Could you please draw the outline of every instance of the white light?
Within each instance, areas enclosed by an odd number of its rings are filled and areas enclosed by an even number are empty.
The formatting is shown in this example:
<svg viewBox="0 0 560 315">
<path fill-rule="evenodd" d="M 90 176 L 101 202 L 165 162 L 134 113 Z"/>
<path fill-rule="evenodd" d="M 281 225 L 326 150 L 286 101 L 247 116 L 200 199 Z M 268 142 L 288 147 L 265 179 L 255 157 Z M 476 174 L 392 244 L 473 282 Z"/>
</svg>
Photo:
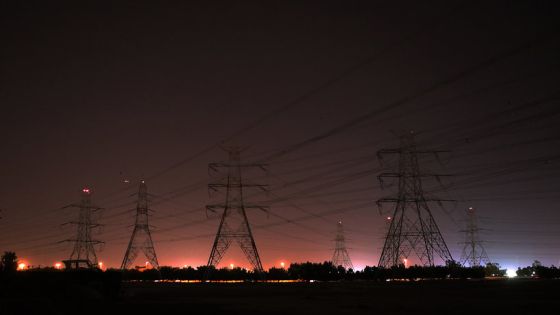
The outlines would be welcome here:
<svg viewBox="0 0 560 315">
<path fill-rule="evenodd" d="M 512 269 L 507 269 L 506 274 L 508 278 L 513 278 L 517 276 L 516 270 Z"/>
</svg>

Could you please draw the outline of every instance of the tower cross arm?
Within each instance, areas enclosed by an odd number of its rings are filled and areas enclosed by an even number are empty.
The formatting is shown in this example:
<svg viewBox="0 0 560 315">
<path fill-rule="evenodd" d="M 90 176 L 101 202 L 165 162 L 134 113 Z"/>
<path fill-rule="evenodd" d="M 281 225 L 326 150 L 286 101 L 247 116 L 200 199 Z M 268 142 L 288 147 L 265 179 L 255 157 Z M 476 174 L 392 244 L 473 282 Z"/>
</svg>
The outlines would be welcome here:
<svg viewBox="0 0 560 315">
<path fill-rule="evenodd" d="M 258 209 L 264 212 L 268 212 L 270 210 L 270 206 L 260 205 L 249 204 L 245 204 L 244 207 L 248 209 Z"/>
<path fill-rule="evenodd" d="M 247 188 L 259 188 L 265 191 L 267 191 L 270 186 L 268 184 L 240 183 L 210 183 L 209 185 L 208 183 L 208 188 L 214 191 L 216 191 L 220 188 L 242 188 L 240 187 Z"/>
<path fill-rule="evenodd" d="M 104 241 L 94 240 L 89 240 L 71 239 L 67 239 L 65 240 L 59 241 L 56 243 L 63 243 L 67 242 L 82 243 L 98 244 L 102 244 L 106 243 Z"/>
<path fill-rule="evenodd" d="M 206 208 L 207 210 L 212 212 L 214 213 L 217 211 L 215 210 L 225 209 L 226 205 L 224 204 L 213 204 L 211 205 L 207 205 Z"/>
<path fill-rule="evenodd" d="M 410 153 L 419 154 L 434 154 L 445 153 L 449 153 L 452 151 L 448 150 L 411 150 Z"/>
<path fill-rule="evenodd" d="M 398 173 L 390 172 L 385 172 L 378 175 L 378 178 L 390 177 L 394 178 L 407 177 L 413 178 L 424 177 L 450 177 L 457 176 L 454 174 L 428 174 L 430 173 L 412 174 Z"/>
<path fill-rule="evenodd" d="M 400 149 L 382 149 L 377 151 L 377 157 L 380 159 L 384 158 L 383 157 L 383 155 L 392 154 L 398 154 L 402 153 L 402 150 Z"/>
<path fill-rule="evenodd" d="M 86 225 L 92 228 L 97 227 L 104 226 L 104 224 L 92 223 L 87 223 L 76 221 L 71 221 L 61 224 L 62 226 L 70 224 L 79 225 Z"/>
<path fill-rule="evenodd" d="M 59 209 L 74 208 L 80 208 L 85 206 L 81 204 L 71 204 L 64 206 Z M 92 210 L 93 211 L 99 210 L 103 210 L 104 208 L 92 205 L 88 205 L 87 208 Z"/>
<path fill-rule="evenodd" d="M 236 167 L 251 168 L 251 167 L 255 168 L 259 168 L 266 171 L 268 166 L 268 164 L 258 163 L 249 163 L 241 164 L 221 163 L 208 163 L 208 168 L 214 171 L 218 171 L 219 168 L 227 168 Z"/>
</svg>

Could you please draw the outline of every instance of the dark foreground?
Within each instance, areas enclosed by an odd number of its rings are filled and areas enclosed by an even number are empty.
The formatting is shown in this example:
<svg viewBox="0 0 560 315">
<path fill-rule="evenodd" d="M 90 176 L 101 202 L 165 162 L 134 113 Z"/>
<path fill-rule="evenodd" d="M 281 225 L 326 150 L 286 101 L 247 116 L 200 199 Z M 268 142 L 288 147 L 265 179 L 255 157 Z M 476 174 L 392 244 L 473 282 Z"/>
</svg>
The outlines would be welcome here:
<svg viewBox="0 0 560 315">
<path fill-rule="evenodd" d="M 248 283 L 226 284 L 138 283 L 123 283 L 117 297 L 108 298 L 87 289 L 75 287 L 71 292 L 60 292 L 59 298 L 52 298 L 51 294 L 27 296 L 16 295 L 0 298 L 0 314 L 164 314 L 171 312 L 178 314 L 321 314 L 506 314 L 549 314 L 560 308 L 560 280 L 513 279 L 509 280 L 457 280 L 409 282 L 339 282 L 317 283 Z"/>
</svg>

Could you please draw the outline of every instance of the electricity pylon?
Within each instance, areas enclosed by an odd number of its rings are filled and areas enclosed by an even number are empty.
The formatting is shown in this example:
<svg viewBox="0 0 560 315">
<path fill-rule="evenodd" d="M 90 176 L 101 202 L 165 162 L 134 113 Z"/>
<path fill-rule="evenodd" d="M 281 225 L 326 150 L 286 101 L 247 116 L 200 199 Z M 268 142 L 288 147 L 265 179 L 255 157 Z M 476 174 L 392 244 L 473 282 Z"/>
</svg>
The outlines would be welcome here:
<svg viewBox="0 0 560 315">
<path fill-rule="evenodd" d="M 155 269 L 159 269 L 159 264 L 157 258 L 150 231 L 149 218 L 148 195 L 146 182 L 142 180 L 139 186 L 135 223 L 131 238 L 121 265 L 121 269 L 128 269 L 137 257 L 139 249 L 143 252 L 149 264 Z"/>
<path fill-rule="evenodd" d="M 437 154 L 445 151 L 421 151 L 416 148 L 413 132 L 402 137 L 399 149 L 386 149 L 378 151 L 378 157 L 382 160 L 385 154 L 394 154 L 398 156 L 398 172 L 390 173 L 383 173 L 377 176 L 383 185 L 383 178 L 398 178 L 398 195 L 394 198 L 383 198 L 376 201 L 380 207 L 384 203 L 394 203 L 395 207 L 391 216 L 389 230 L 386 235 L 379 263 L 379 267 L 388 267 L 401 265 L 414 252 L 422 265 L 431 266 L 435 265 L 435 255 L 439 256 L 444 262 L 453 261 L 451 254 L 443 238 L 429 207 L 429 203 L 434 201 L 440 202 L 449 200 L 435 199 L 426 197 L 422 187 L 422 178 L 438 178 L 444 175 L 421 173 L 417 155 L 424 154 Z"/>
<path fill-rule="evenodd" d="M 332 258 L 332 262 L 334 266 L 342 266 L 346 269 L 352 269 L 354 268 L 346 247 L 343 226 L 342 221 L 338 221 L 337 226 L 337 234 L 335 240 L 335 250 Z"/>
<path fill-rule="evenodd" d="M 467 211 L 467 220 L 466 229 L 461 231 L 461 232 L 465 233 L 465 240 L 463 249 L 460 262 L 463 266 L 468 264 L 471 267 L 476 267 L 483 266 L 491 262 L 482 244 L 484 242 L 479 239 L 478 232 L 482 230 L 478 226 L 476 214 L 474 208 L 469 207 Z"/>
<path fill-rule="evenodd" d="M 229 156 L 229 163 L 209 163 L 209 172 L 219 172 L 219 169 L 225 168 L 227 171 L 227 175 L 217 182 L 208 184 L 209 191 L 217 191 L 221 189 L 225 189 L 226 196 L 224 204 L 207 205 L 208 210 L 214 212 L 219 209 L 223 209 L 223 213 L 208 261 L 207 266 L 217 266 L 230 246 L 233 241 L 237 242 L 243 252 L 255 271 L 260 272 L 264 271 L 248 220 L 245 209 L 256 208 L 266 211 L 268 207 L 257 205 L 250 205 L 244 202 L 243 195 L 245 188 L 259 188 L 266 192 L 268 186 L 266 185 L 243 182 L 241 175 L 241 169 L 254 168 L 266 169 L 264 164 L 241 164 L 240 159 L 241 148 L 232 147 L 227 149 Z"/>
<path fill-rule="evenodd" d="M 76 239 L 65 240 L 65 242 L 73 242 L 74 244 L 73 250 L 68 260 L 64 261 L 68 269 L 75 269 L 84 267 L 91 268 L 96 268 L 98 264 L 98 260 L 95 250 L 95 245 L 101 244 L 104 242 L 92 239 L 93 230 L 101 225 L 94 222 L 93 213 L 101 209 L 91 204 L 91 192 L 89 188 L 82 188 L 81 199 L 80 204 L 72 204 L 63 208 L 68 208 L 70 207 L 79 209 L 79 217 L 78 221 L 72 221 L 67 223 L 77 225 L 77 234 Z"/>
</svg>

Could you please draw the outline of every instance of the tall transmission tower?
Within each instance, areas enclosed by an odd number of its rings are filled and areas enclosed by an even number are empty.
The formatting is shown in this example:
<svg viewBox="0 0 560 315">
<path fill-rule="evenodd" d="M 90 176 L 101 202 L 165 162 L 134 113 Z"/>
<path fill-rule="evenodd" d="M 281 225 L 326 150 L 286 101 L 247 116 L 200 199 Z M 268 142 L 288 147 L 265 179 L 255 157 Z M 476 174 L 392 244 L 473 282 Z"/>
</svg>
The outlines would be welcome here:
<svg viewBox="0 0 560 315">
<path fill-rule="evenodd" d="M 141 180 L 139 187 L 135 223 L 131 238 L 121 265 L 121 269 L 128 269 L 137 257 L 138 251 L 142 251 L 148 262 L 154 269 L 159 269 L 159 265 L 151 235 L 149 221 L 149 211 L 151 211 L 148 206 L 148 197 L 147 186 L 144 180 Z"/>
<path fill-rule="evenodd" d="M 241 149 L 236 147 L 226 149 L 229 155 L 229 163 L 209 163 L 209 172 L 220 173 L 220 169 L 225 169 L 228 173 L 217 181 L 208 185 L 209 191 L 214 191 L 225 190 L 225 204 L 220 204 L 208 205 L 207 210 L 214 212 L 217 210 L 223 210 L 220 223 L 218 229 L 208 261 L 207 266 L 217 266 L 230 246 L 233 241 L 237 242 L 246 257 L 255 271 L 260 272 L 264 271 L 257 248 L 246 213 L 246 209 L 253 208 L 257 208 L 266 211 L 268 207 L 244 203 L 243 197 L 244 189 L 249 188 L 257 188 L 267 192 L 268 185 L 243 182 L 241 173 L 242 169 L 255 168 L 259 168 L 266 171 L 266 164 L 241 164 L 240 157 Z"/>
<path fill-rule="evenodd" d="M 101 244 L 104 242 L 92 239 L 93 230 L 101 225 L 94 222 L 93 213 L 101 209 L 91 204 L 91 192 L 89 188 L 82 188 L 81 201 L 79 204 L 72 204 L 64 208 L 70 207 L 79 209 L 79 217 L 78 221 L 72 221 L 67 223 L 76 225 L 77 229 L 77 234 L 75 239 L 70 239 L 65 241 L 74 243 L 74 247 L 69 259 L 64 261 L 67 269 L 90 268 L 96 268 L 98 264 L 98 259 L 95 250 L 95 245 Z"/>
<path fill-rule="evenodd" d="M 335 240 L 335 250 L 332 258 L 332 262 L 334 266 L 342 266 L 346 269 L 352 269 L 354 268 L 346 247 L 343 226 L 342 221 L 338 221 L 337 226 L 337 234 Z"/>
<path fill-rule="evenodd" d="M 482 244 L 484 242 L 479 239 L 478 232 L 482 230 L 478 226 L 478 222 L 474 208 L 470 207 L 466 210 L 467 218 L 466 229 L 461 231 L 461 232 L 465 233 L 465 242 L 461 243 L 464 244 L 460 261 L 461 265 L 467 265 L 467 264 L 471 267 L 478 267 L 491 262 Z"/>
<path fill-rule="evenodd" d="M 429 206 L 429 202 L 442 202 L 447 200 L 427 198 L 422 186 L 422 179 L 431 177 L 438 179 L 443 175 L 422 173 L 419 165 L 418 156 L 425 154 L 437 154 L 445 151 L 421 151 L 416 148 L 413 131 L 406 135 L 401 137 L 400 147 L 396 149 L 386 149 L 378 151 L 378 157 L 382 161 L 384 155 L 393 154 L 398 155 L 398 172 L 381 173 L 378 177 L 382 185 L 385 178 L 398 178 L 398 195 L 394 198 L 383 198 L 376 201 L 380 207 L 384 203 L 391 203 L 395 204 L 379 262 L 379 267 L 388 267 L 402 265 L 407 259 L 414 252 L 422 265 L 431 266 L 435 265 L 435 255 L 439 256 L 444 262 L 453 261 L 452 257 L 433 216 Z"/>
</svg>

